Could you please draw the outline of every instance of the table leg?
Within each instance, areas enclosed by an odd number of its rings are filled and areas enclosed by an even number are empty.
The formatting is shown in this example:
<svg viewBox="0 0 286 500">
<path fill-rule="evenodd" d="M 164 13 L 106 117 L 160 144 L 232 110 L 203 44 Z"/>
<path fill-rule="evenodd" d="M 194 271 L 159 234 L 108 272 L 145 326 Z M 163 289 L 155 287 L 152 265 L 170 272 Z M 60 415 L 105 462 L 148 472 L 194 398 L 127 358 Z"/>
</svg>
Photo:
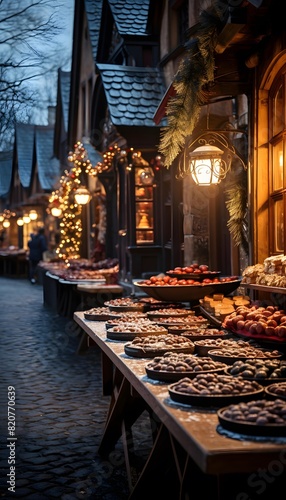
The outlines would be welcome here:
<svg viewBox="0 0 286 500">
<path fill-rule="evenodd" d="M 106 457 L 114 448 L 119 438 L 122 437 L 125 446 L 132 447 L 132 435 L 131 428 L 134 423 L 146 408 L 146 405 L 143 399 L 139 397 L 135 397 L 131 394 L 130 385 L 126 378 L 123 378 L 119 388 L 115 387 L 111 399 L 109 411 L 104 432 L 99 448 L 99 454 Z"/>
</svg>

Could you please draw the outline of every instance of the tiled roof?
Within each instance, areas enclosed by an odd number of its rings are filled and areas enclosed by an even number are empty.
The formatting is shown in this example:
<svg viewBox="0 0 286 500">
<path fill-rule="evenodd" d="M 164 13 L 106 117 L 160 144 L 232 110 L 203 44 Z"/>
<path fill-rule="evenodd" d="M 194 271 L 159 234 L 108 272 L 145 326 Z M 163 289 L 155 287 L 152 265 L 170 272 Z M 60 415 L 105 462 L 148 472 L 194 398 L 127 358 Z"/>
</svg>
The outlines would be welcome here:
<svg viewBox="0 0 286 500">
<path fill-rule="evenodd" d="M 16 149 L 18 160 L 18 169 L 19 177 L 21 184 L 24 188 L 28 188 L 30 186 L 32 171 L 33 163 L 34 141 L 34 125 L 24 124 L 18 123 L 15 128 L 16 132 Z"/>
<path fill-rule="evenodd" d="M 45 126 L 35 126 L 35 136 L 36 156 L 37 160 L 39 181 L 41 186 L 43 190 L 47 190 L 49 191 L 53 189 L 55 182 L 59 179 L 60 175 L 60 163 L 58 159 L 53 156 L 54 134 L 54 128 Z"/>
<path fill-rule="evenodd" d="M 9 192 L 11 183 L 12 175 L 12 167 L 13 153 L 14 152 L 11 151 L 7 152 L 1 152 L 0 159 L 0 197 L 5 197 Z"/>
<path fill-rule="evenodd" d="M 97 58 L 97 53 L 100 30 L 101 21 L 102 7 L 103 0 L 85 0 L 85 8 L 87 19 L 90 39 L 91 41 L 92 51 L 94 62 Z"/>
<path fill-rule="evenodd" d="M 68 130 L 69 107 L 70 89 L 70 83 L 71 73 L 60 70 L 59 72 L 60 88 L 60 92 L 62 107 L 63 120 L 64 124 L 64 129 L 66 133 Z"/>
<path fill-rule="evenodd" d="M 162 74 L 157 68 L 127 67 L 128 66 L 97 64 L 97 66 L 100 72 L 110 113 L 112 123 L 116 126 L 141 126 L 156 127 L 153 118 L 163 96 L 165 91 L 165 87 Z"/>
<path fill-rule="evenodd" d="M 148 16 L 150 0 L 108 0 L 116 25 L 118 32 L 122 35 L 146 35 L 146 32 Z"/>
</svg>

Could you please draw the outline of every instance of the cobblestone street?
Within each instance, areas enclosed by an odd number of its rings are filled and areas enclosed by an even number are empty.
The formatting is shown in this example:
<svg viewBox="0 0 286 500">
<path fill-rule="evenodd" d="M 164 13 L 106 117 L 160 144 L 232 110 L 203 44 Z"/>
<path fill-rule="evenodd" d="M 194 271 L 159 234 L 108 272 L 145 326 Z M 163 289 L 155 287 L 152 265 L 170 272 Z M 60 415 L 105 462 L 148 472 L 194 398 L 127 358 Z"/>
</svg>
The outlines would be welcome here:
<svg viewBox="0 0 286 500">
<path fill-rule="evenodd" d="M 129 494 L 122 449 L 119 442 L 117 450 L 105 461 L 96 454 L 108 407 L 109 399 L 102 396 L 100 351 L 95 346 L 80 354 L 77 353 L 79 338 L 74 321 L 59 316 L 43 305 L 43 293 L 41 285 L 32 285 L 26 280 L 0 278 L 1 330 L 0 340 L 1 382 L 1 473 L 0 494 L 1 498 L 26 498 L 30 500 L 42 500 L 55 498 L 64 500 L 81 499 L 127 499 Z M 16 422 L 15 441 L 10 440 L 8 432 L 8 386 L 14 388 L 16 396 L 15 414 Z M 12 476 L 6 476 L 11 471 L 8 458 L 15 458 L 15 492 L 9 490 L 12 484 Z"/>
</svg>

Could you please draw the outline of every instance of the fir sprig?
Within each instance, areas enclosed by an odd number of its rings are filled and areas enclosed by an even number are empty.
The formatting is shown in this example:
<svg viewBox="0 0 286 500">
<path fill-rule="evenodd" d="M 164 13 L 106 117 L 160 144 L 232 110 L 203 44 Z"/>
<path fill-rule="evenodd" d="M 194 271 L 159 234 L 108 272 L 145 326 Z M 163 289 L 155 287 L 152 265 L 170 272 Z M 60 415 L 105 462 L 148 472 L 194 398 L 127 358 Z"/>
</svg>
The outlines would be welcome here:
<svg viewBox="0 0 286 500">
<path fill-rule="evenodd" d="M 161 131 L 159 150 L 162 154 L 164 158 L 164 165 L 169 168 L 184 146 L 187 136 L 191 135 L 198 120 L 200 113 L 201 106 L 206 103 L 209 95 L 209 84 L 213 84 L 215 67 L 214 52 L 218 34 L 220 28 L 225 21 L 226 8 L 221 8 L 222 4 L 221 0 L 218 3 L 220 8 L 214 3 L 210 9 L 202 11 L 199 21 L 200 27 L 198 30 L 196 38 L 188 41 L 186 45 L 186 55 L 180 64 L 173 83 L 175 94 L 169 101 L 167 105 L 166 112 L 168 123 L 167 127 Z"/>
<path fill-rule="evenodd" d="M 247 213 L 247 175 L 245 170 L 241 170 L 237 175 L 229 178 L 227 186 L 225 189 L 226 201 L 226 207 L 229 213 L 229 219 L 227 222 L 227 226 L 236 246 L 242 246 L 246 254 L 248 254 L 248 245 L 247 234 L 248 230 Z"/>
</svg>

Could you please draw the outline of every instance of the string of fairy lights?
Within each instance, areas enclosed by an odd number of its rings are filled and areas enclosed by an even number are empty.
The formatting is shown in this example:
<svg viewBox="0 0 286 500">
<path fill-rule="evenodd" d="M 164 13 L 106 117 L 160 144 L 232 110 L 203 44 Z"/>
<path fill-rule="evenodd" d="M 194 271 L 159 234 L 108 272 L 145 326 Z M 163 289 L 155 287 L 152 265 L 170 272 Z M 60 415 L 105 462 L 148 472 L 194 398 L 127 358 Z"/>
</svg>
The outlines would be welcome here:
<svg viewBox="0 0 286 500">
<path fill-rule="evenodd" d="M 90 195 L 87 189 L 81 187 L 81 181 L 80 177 L 83 172 L 93 177 L 96 177 L 103 172 L 111 169 L 114 164 L 114 159 L 121 163 L 125 164 L 127 170 L 131 170 L 133 165 L 140 163 L 145 162 L 141 156 L 141 152 L 136 151 L 132 148 L 128 149 L 121 149 L 117 144 L 109 148 L 102 156 L 103 160 L 93 166 L 88 157 L 88 153 L 82 143 L 79 141 L 75 144 L 74 151 L 68 153 L 68 160 L 72 165 L 71 170 L 66 170 L 60 179 L 58 189 L 54 190 L 49 198 L 49 204 L 47 212 L 59 218 L 60 236 L 60 242 L 56 250 L 59 259 L 67 263 L 72 259 L 76 259 L 80 258 L 80 249 L 82 233 L 82 221 L 81 217 L 82 209 L 82 205 L 77 200 L 77 194 L 82 194 L 81 191 L 85 191 L 89 201 Z M 157 156 L 151 163 L 155 170 L 161 169 L 161 157 Z"/>
</svg>

